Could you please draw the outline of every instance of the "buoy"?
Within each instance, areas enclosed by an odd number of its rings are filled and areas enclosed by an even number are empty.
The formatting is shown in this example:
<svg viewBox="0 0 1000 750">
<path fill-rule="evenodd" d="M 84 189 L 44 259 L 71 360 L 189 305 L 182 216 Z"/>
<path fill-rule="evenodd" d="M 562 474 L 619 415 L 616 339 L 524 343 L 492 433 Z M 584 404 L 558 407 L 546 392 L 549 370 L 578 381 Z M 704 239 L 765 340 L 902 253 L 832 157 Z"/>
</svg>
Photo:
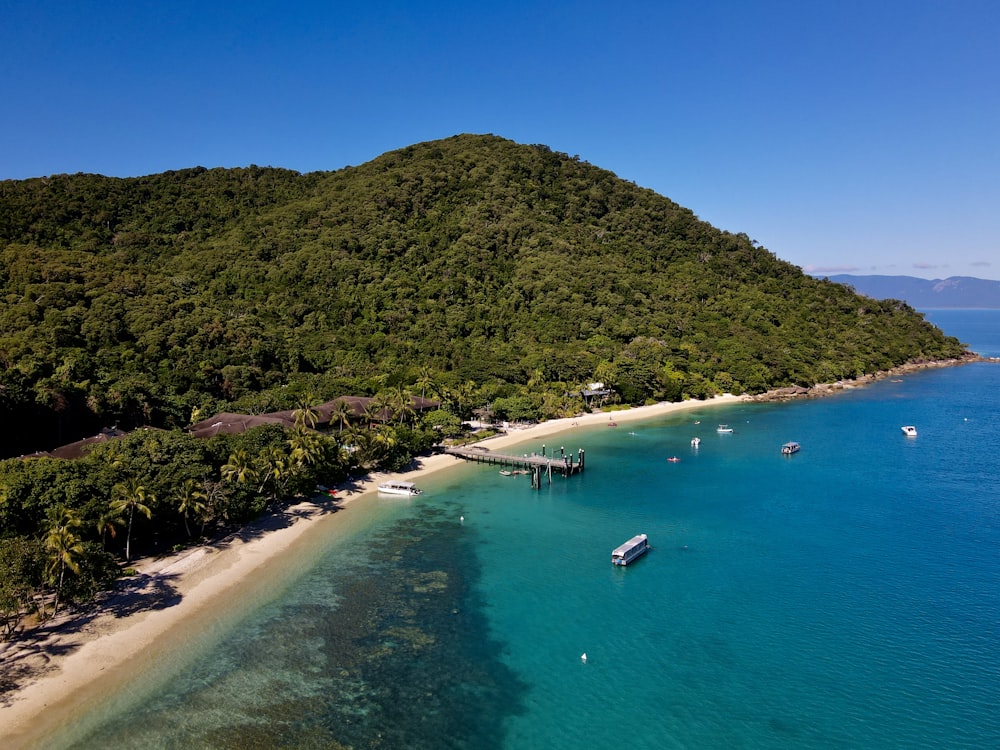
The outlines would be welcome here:
<svg viewBox="0 0 1000 750">
<path fill-rule="evenodd" d="M 464 523 L 464 515 L 462 516 L 460 516 L 460 522 L 463 523 Z"/>
<path fill-rule="evenodd" d="M 581 656 L 581 661 L 584 663 L 588 662 L 587 661 L 587 654 L 584 652 Z"/>
</svg>

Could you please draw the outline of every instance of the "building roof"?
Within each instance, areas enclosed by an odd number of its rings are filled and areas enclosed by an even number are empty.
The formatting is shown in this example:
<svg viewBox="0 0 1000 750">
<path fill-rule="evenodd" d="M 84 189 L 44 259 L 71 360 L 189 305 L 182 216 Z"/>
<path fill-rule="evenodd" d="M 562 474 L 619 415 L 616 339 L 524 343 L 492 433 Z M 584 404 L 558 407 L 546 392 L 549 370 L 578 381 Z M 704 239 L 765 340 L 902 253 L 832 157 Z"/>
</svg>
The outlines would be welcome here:
<svg viewBox="0 0 1000 750">
<path fill-rule="evenodd" d="M 243 433 L 255 427 L 267 424 L 278 424 L 286 428 L 295 427 L 294 417 L 286 416 L 279 412 L 259 415 L 246 415 L 226 412 L 222 412 L 189 427 L 189 432 L 196 437 L 207 438 L 220 434 L 238 434 Z"/>
</svg>

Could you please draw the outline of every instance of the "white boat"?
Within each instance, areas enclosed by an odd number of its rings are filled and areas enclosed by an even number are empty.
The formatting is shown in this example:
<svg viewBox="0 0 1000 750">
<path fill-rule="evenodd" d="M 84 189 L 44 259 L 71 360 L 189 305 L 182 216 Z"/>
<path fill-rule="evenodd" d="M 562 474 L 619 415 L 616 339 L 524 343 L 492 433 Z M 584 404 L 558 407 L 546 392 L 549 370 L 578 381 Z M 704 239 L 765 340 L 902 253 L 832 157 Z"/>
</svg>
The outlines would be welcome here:
<svg viewBox="0 0 1000 750">
<path fill-rule="evenodd" d="M 790 455 L 795 453 L 800 450 L 800 445 L 796 442 L 792 441 L 786 443 L 781 446 L 781 453 L 784 455 Z"/>
<path fill-rule="evenodd" d="M 695 448 L 699 447 L 700 443 L 701 442 L 699 437 L 693 437 L 691 441 L 691 446 Z"/>
<path fill-rule="evenodd" d="M 647 534 L 639 534 L 615 549 L 612 553 L 612 563 L 615 565 L 626 566 L 637 558 L 644 554 L 649 548 Z"/>
<path fill-rule="evenodd" d="M 909 437 L 913 437 L 917 436 L 917 431 L 915 426 L 910 425 L 901 427 L 903 434 Z"/>
<path fill-rule="evenodd" d="M 735 429 L 726 424 L 720 424 L 717 428 L 717 433 L 733 433 Z"/>
<path fill-rule="evenodd" d="M 414 496 L 419 495 L 423 492 L 411 482 L 389 481 L 378 485 L 378 492 L 384 494 L 408 496 Z"/>
</svg>

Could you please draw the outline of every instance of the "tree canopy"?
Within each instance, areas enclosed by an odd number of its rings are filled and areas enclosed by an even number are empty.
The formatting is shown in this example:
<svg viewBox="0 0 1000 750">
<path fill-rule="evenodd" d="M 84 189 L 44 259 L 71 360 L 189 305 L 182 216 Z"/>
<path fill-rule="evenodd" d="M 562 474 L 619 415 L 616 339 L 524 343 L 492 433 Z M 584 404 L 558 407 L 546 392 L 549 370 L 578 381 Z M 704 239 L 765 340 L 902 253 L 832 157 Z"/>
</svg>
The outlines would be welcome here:
<svg viewBox="0 0 1000 750">
<path fill-rule="evenodd" d="M 328 397 L 413 385 L 429 371 L 442 386 L 489 388 L 499 397 L 523 396 L 528 381 L 575 387 L 599 376 L 628 400 L 673 399 L 725 391 L 756 393 L 776 386 L 833 381 L 920 359 L 954 356 L 962 349 L 902 302 L 863 299 L 841 285 L 811 278 L 745 236 L 715 229 L 675 202 L 574 157 L 492 136 L 464 135 L 392 151 L 362 166 L 307 174 L 272 168 L 188 169 L 126 180 L 82 173 L 0 183 L 0 419 L 18 427 L 0 436 L 0 456 L 50 448 L 110 425 L 182 427 L 196 411 L 292 409 L 305 391 Z"/>
</svg>

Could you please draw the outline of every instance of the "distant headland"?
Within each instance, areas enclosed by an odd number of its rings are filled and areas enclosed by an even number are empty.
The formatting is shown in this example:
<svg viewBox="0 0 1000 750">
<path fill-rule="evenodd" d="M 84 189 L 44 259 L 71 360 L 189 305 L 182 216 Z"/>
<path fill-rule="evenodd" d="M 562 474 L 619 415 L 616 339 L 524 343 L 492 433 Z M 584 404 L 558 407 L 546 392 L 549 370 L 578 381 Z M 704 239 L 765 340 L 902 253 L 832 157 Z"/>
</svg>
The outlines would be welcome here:
<svg viewBox="0 0 1000 750">
<path fill-rule="evenodd" d="M 958 276 L 931 280 L 908 276 L 858 275 L 841 274 L 829 276 L 812 274 L 818 278 L 826 278 L 833 282 L 847 285 L 860 294 L 877 299 L 899 299 L 918 309 L 949 308 L 981 308 L 1000 309 L 1000 281 Z"/>
</svg>

